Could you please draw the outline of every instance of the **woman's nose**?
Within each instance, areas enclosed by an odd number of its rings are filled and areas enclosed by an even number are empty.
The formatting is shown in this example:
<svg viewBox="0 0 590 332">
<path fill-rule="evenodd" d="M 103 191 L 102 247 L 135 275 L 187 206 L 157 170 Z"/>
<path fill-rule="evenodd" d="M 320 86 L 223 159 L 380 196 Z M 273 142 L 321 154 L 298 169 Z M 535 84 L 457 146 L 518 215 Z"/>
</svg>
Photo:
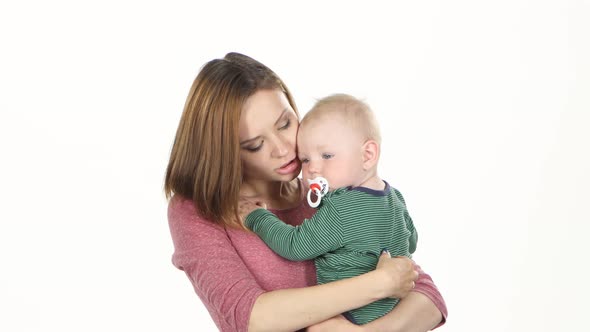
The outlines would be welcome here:
<svg viewBox="0 0 590 332">
<path fill-rule="evenodd" d="M 275 144 L 272 154 L 273 157 L 282 157 L 287 156 L 290 150 L 290 145 L 286 142 L 282 140 L 279 138 L 277 138 Z"/>
</svg>

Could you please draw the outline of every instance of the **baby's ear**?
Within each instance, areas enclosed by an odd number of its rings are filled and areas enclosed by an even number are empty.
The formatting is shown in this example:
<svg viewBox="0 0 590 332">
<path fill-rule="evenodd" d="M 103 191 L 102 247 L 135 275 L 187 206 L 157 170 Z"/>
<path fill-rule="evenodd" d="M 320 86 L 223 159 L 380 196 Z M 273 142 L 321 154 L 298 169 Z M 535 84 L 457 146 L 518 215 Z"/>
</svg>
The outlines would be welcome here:
<svg viewBox="0 0 590 332">
<path fill-rule="evenodd" d="M 368 170 L 376 166 L 379 159 L 380 152 L 380 148 L 378 143 L 374 140 L 368 140 L 362 145 L 363 157 L 363 166 L 364 170 Z"/>
</svg>

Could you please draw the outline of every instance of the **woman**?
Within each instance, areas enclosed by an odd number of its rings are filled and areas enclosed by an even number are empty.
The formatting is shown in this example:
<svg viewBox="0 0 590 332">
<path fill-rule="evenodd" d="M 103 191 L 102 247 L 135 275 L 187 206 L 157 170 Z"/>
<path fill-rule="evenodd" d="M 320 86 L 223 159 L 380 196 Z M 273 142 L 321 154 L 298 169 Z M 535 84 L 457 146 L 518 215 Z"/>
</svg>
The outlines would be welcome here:
<svg viewBox="0 0 590 332">
<path fill-rule="evenodd" d="M 174 265 L 185 272 L 197 293 L 221 331 L 292 331 L 308 327 L 308 331 L 424 331 L 444 322 L 446 311 L 444 301 L 429 277 L 416 266 L 417 274 L 411 261 L 406 258 L 392 258 L 382 255 L 376 270 L 360 276 L 315 287 L 315 270 L 312 262 L 290 262 L 276 255 L 254 234 L 245 229 L 238 216 L 238 203 L 241 198 L 265 202 L 267 207 L 287 223 L 297 225 L 315 212 L 304 203 L 304 190 L 298 176 L 301 167 L 296 157 L 295 144 L 299 116 L 290 92 L 277 75 L 264 65 L 244 55 L 229 52 L 224 58 L 210 61 L 203 67 L 192 85 L 178 128 L 166 174 L 165 189 L 169 202 L 168 218 L 175 249 L 172 260 Z M 356 327 L 338 314 L 385 297 L 403 298 L 399 305 L 389 314 L 366 325 Z"/>
</svg>

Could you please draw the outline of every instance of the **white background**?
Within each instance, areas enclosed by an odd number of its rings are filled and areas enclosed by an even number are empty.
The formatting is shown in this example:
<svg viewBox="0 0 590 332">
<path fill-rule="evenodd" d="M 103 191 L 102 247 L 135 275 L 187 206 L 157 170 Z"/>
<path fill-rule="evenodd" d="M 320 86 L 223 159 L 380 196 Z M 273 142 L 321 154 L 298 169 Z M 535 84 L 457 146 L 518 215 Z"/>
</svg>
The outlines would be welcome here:
<svg viewBox="0 0 590 332">
<path fill-rule="evenodd" d="M 588 264 L 590 161 L 590 3 L 586 1 L 394 1 L 387 5 L 342 1 L 253 2 L 143 1 L 22 1 L 0 4 L 0 184 L 0 331 L 215 331 L 214 326 L 183 273 L 171 266 L 172 245 L 167 225 L 163 178 L 173 138 L 188 90 L 201 65 L 230 51 L 244 52 L 268 65 L 287 82 L 303 114 L 317 98 L 340 91 L 365 99 L 377 113 L 385 136 L 380 174 L 403 193 L 421 236 L 415 258 L 436 281 L 449 306 L 449 321 L 440 331 L 570 331 L 586 329 L 590 275 Z"/>
</svg>

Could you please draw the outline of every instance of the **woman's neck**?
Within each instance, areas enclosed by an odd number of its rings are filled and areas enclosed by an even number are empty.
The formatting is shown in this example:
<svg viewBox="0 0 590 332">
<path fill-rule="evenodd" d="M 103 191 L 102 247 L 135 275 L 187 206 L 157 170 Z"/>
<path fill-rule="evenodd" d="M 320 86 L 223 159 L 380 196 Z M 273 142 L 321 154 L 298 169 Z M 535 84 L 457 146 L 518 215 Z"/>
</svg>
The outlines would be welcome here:
<svg viewBox="0 0 590 332">
<path fill-rule="evenodd" d="M 299 186 L 299 180 L 297 178 L 289 182 L 250 181 L 244 181 L 241 186 L 240 191 L 240 196 L 249 199 L 264 202 L 268 208 L 275 209 L 284 209 L 294 207 L 300 204 L 302 198 Z"/>
</svg>

